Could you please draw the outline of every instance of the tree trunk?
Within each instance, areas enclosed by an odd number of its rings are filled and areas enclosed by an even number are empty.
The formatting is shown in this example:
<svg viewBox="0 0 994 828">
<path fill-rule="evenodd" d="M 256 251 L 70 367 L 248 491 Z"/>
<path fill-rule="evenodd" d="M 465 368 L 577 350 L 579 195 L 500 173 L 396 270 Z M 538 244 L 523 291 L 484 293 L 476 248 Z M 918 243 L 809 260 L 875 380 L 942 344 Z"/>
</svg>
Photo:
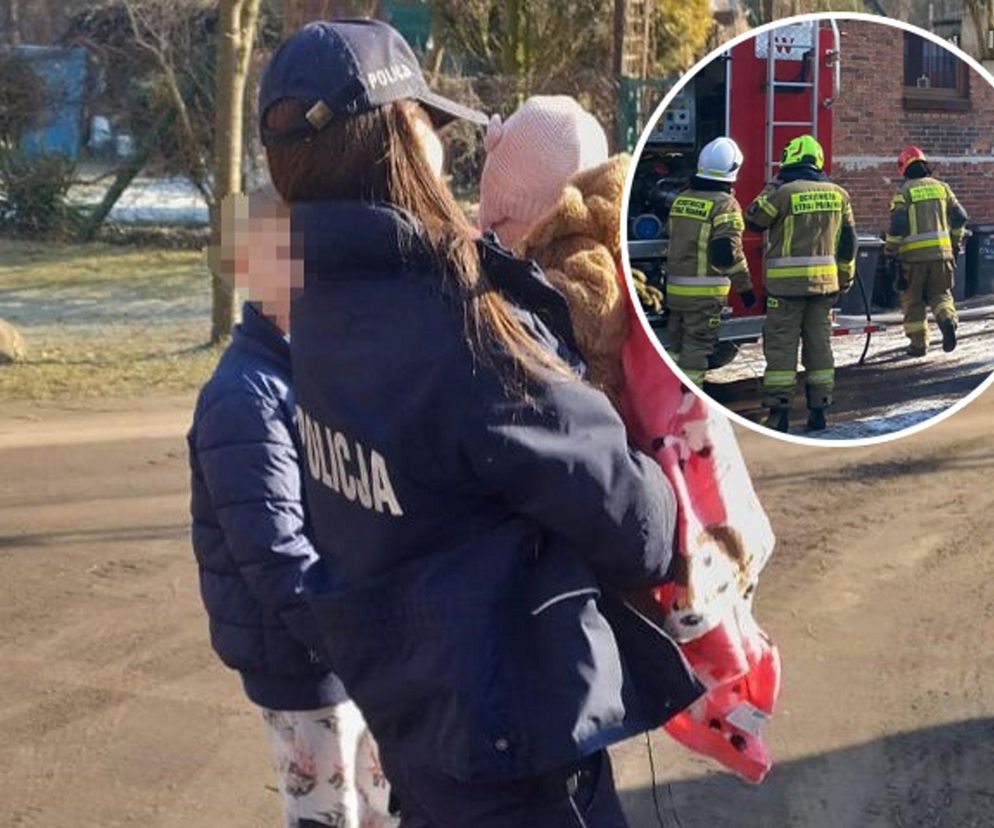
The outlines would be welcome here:
<svg viewBox="0 0 994 828">
<path fill-rule="evenodd" d="M 378 18 L 380 14 L 380 0 L 283 0 L 283 37 L 288 37 L 309 22 L 316 20 L 327 20 L 351 17 L 365 17 Z"/>
<path fill-rule="evenodd" d="M 8 12 L 9 30 L 9 40 L 12 45 L 17 45 L 21 43 L 21 23 L 20 6 L 21 0 L 9 0 Z"/>
<path fill-rule="evenodd" d="M 234 287 L 229 274 L 222 273 L 219 251 L 221 238 L 220 208 L 224 198 L 242 189 L 243 120 L 245 88 L 258 19 L 260 0 L 221 0 L 218 26 L 219 41 L 215 85 L 214 164 L 213 202 L 211 206 L 211 231 L 212 310 L 211 343 L 222 343 L 230 334 L 235 314 Z"/>
<path fill-rule="evenodd" d="M 121 196 L 134 179 L 142 170 L 157 147 L 163 135 L 170 129 L 176 118 L 176 111 L 171 109 L 163 113 L 150 131 L 143 139 L 134 157 L 120 169 L 114 181 L 105 194 L 100 204 L 95 207 L 86 218 L 77 235 L 78 242 L 88 242 L 92 240 Z"/>
<path fill-rule="evenodd" d="M 283 34 L 284 38 L 288 37 L 304 24 L 307 15 L 304 7 L 306 0 L 283 0 Z"/>
<path fill-rule="evenodd" d="M 976 56 L 978 60 L 985 61 L 994 59 L 994 50 L 990 45 L 991 32 L 994 28 L 994 0 L 966 0 L 965 6 L 970 18 L 976 40 Z"/>
</svg>

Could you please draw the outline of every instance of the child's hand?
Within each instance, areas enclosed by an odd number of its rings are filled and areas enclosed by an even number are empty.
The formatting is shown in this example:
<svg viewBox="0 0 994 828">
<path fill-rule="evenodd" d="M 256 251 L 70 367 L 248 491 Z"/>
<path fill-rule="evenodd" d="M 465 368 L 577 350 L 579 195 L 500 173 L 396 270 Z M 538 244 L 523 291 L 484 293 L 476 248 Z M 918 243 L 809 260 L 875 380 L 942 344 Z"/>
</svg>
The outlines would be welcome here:
<svg viewBox="0 0 994 828">
<path fill-rule="evenodd" d="M 636 292 L 641 303 L 644 309 L 653 311 L 657 313 L 662 313 L 664 295 L 661 290 L 654 286 L 649 284 L 646 275 L 642 271 L 632 268 L 632 274 Z"/>
</svg>

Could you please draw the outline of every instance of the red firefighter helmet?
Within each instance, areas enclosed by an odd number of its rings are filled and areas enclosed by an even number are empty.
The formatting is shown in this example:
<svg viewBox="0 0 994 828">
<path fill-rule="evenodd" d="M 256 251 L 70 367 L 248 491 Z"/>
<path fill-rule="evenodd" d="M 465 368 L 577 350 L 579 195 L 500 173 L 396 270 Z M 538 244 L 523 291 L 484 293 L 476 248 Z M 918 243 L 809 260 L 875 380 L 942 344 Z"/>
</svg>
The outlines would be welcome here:
<svg viewBox="0 0 994 828">
<path fill-rule="evenodd" d="M 910 164 L 916 161 L 927 161 L 926 156 L 923 150 L 918 147 L 913 145 L 909 145 L 901 152 L 898 158 L 898 164 L 899 172 L 903 175 Z"/>
</svg>

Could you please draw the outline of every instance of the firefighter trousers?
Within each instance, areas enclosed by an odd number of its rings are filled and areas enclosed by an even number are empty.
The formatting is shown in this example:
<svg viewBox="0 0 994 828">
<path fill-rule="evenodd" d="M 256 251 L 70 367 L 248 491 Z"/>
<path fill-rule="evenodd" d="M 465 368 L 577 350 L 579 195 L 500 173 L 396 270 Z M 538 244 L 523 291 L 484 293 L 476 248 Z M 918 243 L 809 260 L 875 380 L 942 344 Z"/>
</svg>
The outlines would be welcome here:
<svg viewBox="0 0 994 828">
<path fill-rule="evenodd" d="M 785 409 L 791 406 L 796 386 L 798 345 L 801 344 L 801 358 L 805 371 L 807 404 L 810 409 L 826 408 L 832 404 L 834 385 L 834 360 L 831 345 L 831 311 L 839 294 L 783 297 L 768 297 L 763 339 L 766 368 L 764 376 L 764 406 L 773 409 Z"/>
<path fill-rule="evenodd" d="M 952 260 L 935 260 L 937 261 L 902 264 L 903 274 L 908 286 L 900 295 L 904 317 L 904 330 L 913 347 L 925 349 L 929 342 L 927 308 L 931 307 L 936 322 L 949 318 L 955 326 L 957 322 L 957 314 L 951 291 L 956 267 Z"/>
<path fill-rule="evenodd" d="M 670 304 L 667 326 L 668 352 L 689 380 L 699 386 L 703 384 L 709 365 L 709 359 L 715 350 L 724 302 L 718 298 L 706 297 L 688 299 L 681 297 L 682 301 Z"/>
</svg>

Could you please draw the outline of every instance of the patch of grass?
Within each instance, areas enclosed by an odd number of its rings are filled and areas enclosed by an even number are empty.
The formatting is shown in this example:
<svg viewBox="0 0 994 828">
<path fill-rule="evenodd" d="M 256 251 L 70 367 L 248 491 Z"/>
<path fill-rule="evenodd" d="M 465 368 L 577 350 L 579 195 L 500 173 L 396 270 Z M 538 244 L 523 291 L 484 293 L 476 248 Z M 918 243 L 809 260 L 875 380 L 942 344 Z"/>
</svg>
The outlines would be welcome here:
<svg viewBox="0 0 994 828">
<path fill-rule="evenodd" d="M 57 245 L 0 239 L 0 316 L 17 325 L 27 342 L 28 354 L 25 362 L 0 367 L 0 400 L 70 398 L 101 396 L 127 397 L 152 393 L 170 393 L 198 387 L 210 374 L 221 351 L 206 345 L 210 308 L 210 281 L 203 254 L 196 251 L 124 248 L 108 245 Z"/>
<path fill-rule="evenodd" d="M 20 241 L 0 237 L 0 308 L 11 291 L 15 294 L 49 291 L 71 294 L 83 289 L 95 296 L 105 295 L 108 299 L 119 298 L 126 303 L 134 297 L 181 298 L 198 282 L 207 285 L 206 259 L 203 253 L 199 251 L 128 248 L 104 244 L 76 245 Z M 130 295 L 120 295 L 125 288 Z"/>
</svg>

